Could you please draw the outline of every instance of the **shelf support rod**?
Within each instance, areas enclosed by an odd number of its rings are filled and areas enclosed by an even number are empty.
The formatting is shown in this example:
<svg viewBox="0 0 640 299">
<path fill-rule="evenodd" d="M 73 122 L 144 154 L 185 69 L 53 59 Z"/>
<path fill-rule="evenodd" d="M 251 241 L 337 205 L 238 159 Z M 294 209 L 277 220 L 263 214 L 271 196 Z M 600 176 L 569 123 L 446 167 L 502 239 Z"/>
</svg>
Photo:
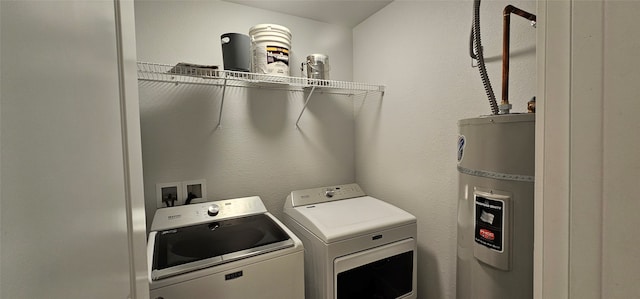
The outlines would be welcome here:
<svg viewBox="0 0 640 299">
<path fill-rule="evenodd" d="M 220 107 L 219 111 L 219 115 L 217 127 L 219 128 L 221 126 L 221 122 L 223 107 L 225 96 L 226 89 L 227 85 L 227 78 L 225 74 L 225 77 L 223 85 L 222 95 Z"/>
<path fill-rule="evenodd" d="M 314 91 L 316 87 L 317 86 L 313 85 L 311 90 L 304 104 L 303 108 L 298 117 L 296 123 L 296 128 L 299 128 L 299 122 L 302 115 L 306 109 L 309 102 Z"/>
</svg>

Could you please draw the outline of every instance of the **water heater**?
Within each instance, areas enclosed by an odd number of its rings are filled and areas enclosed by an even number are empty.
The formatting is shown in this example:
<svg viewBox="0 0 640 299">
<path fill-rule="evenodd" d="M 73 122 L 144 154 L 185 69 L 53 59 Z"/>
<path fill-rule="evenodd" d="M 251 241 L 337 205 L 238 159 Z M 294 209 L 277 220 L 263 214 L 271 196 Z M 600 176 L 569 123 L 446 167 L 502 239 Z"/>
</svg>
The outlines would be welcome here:
<svg viewBox="0 0 640 299">
<path fill-rule="evenodd" d="M 463 299 L 514 299 L 533 298 L 533 260 L 534 160 L 535 114 L 505 114 L 459 120 L 458 157 L 459 187 L 458 209 L 457 264 L 457 299 Z"/>
</svg>

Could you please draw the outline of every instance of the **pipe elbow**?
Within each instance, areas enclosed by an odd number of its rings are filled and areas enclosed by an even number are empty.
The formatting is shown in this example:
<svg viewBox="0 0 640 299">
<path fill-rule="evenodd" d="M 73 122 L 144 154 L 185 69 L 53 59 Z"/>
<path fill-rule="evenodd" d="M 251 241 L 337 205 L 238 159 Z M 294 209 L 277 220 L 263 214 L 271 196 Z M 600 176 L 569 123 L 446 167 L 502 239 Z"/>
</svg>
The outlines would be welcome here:
<svg viewBox="0 0 640 299">
<path fill-rule="evenodd" d="M 507 16 L 514 12 L 517 8 L 512 5 L 508 5 L 504 8 L 503 12 L 503 16 Z"/>
</svg>

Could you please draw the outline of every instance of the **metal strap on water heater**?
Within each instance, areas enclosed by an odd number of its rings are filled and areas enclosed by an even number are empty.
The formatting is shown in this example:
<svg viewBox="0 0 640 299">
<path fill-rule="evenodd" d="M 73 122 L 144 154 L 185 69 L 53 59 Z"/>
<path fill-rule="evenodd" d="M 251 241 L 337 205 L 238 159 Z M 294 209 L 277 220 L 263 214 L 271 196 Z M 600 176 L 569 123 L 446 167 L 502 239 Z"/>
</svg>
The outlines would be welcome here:
<svg viewBox="0 0 640 299">
<path fill-rule="evenodd" d="M 514 181 L 529 182 L 534 182 L 536 177 L 526 175 L 510 174 L 481 170 L 476 170 L 465 168 L 460 166 L 456 166 L 459 172 L 465 174 L 479 177 L 483 177 L 493 179 Z"/>
</svg>

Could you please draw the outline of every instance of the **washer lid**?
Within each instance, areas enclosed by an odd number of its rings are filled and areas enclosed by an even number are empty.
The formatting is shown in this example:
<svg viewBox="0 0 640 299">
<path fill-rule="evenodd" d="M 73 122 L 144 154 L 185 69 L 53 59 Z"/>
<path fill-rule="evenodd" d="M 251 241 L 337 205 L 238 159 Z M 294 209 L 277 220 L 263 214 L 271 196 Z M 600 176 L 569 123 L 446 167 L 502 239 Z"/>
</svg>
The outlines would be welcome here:
<svg viewBox="0 0 640 299">
<path fill-rule="evenodd" d="M 151 280 L 157 280 L 258 255 L 295 246 L 294 242 L 288 234 L 268 213 L 206 223 L 154 232 L 150 236 L 149 244 L 153 249 L 153 258 L 151 272 Z"/>
<path fill-rule="evenodd" d="M 334 242 L 366 234 L 380 231 L 416 222 L 416 217 L 401 209 L 385 202 L 369 196 L 354 198 L 296 207 L 292 209 L 285 210 L 286 213 L 297 221 L 326 243 Z"/>
</svg>

